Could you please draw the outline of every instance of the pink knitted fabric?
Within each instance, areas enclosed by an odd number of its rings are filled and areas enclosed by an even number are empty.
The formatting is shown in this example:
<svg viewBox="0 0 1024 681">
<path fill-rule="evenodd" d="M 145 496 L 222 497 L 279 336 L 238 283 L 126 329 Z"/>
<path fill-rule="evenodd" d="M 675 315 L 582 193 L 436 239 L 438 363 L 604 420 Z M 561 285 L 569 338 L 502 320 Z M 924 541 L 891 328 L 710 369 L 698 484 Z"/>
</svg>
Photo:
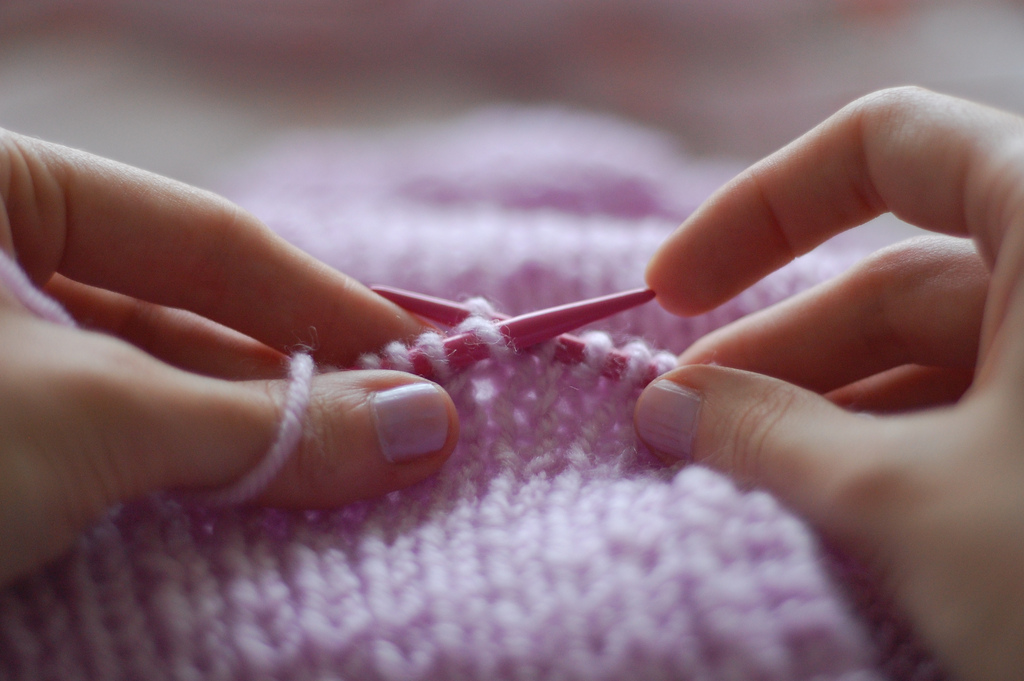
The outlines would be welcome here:
<svg viewBox="0 0 1024 681">
<path fill-rule="evenodd" d="M 587 361 L 572 367 L 553 360 L 551 343 L 519 356 L 496 347 L 492 358 L 454 374 L 435 356 L 437 373 L 457 405 L 462 425 L 460 445 L 437 476 L 410 489 L 330 512 L 203 508 L 157 497 L 117 509 L 83 537 L 69 556 L 0 593 L 0 679 L 715 679 L 750 680 L 932 678 L 937 672 L 890 628 L 882 630 L 853 611 L 808 529 L 763 492 L 739 492 L 725 477 L 696 466 L 666 469 L 637 444 L 631 413 L 647 366 L 671 367 L 671 356 L 651 348 L 680 349 L 703 332 L 838 271 L 853 255 L 823 252 L 794 264 L 713 314 L 692 320 L 673 319 L 650 304 L 589 331 Z M 460 299 L 481 294 L 471 305 L 512 313 L 638 285 L 644 262 L 661 239 L 728 173 L 712 164 L 687 161 L 666 138 L 610 120 L 556 111 L 493 110 L 442 127 L 406 130 L 375 137 L 345 135 L 290 139 L 228 185 L 228 192 L 293 242 L 362 279 Z M 619 381 L 599 376 L 604 355 L 611 346 L 624 348 L 633 361 Z M 402 365 L 410 349 L 394 344 L 363 362 Z M 867 611 L 879 605 L 870 589 L 857 588 Z M 417 343 L 429 355 L 438 340 L 429 334 Z"/>
</svg>

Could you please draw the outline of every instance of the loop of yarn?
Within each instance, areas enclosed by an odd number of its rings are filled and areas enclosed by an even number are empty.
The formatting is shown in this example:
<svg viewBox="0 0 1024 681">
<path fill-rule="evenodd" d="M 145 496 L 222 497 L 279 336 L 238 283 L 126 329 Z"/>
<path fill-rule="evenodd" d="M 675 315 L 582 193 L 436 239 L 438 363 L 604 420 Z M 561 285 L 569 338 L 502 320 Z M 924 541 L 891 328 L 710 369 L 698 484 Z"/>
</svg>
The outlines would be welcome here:
<svg viewBox="0 0 1024 681">
<path fill-rule="evenodd" d="M 565 335 L 546 345 L 551 353 L 537 347 L 528 351 L 545 356 L 550 355 L 549 359 L 609 378 L 643 386 L 675 367 L 675 356 L 665 351 L 654 351 L 645 341 L 635 340 L 618 349 L 607 332 L 591 331 L 580 337 Z M 409 372 L 433 380 L 446 379 L 453 371 L 443 345 L 443 337 L 436 332 L 430 331 L 423 334 L 410 345 L 397 341 L 388 344 L 380 353 L 360 356 L 356 366 L 361 369 L 385 369 Z M 493 323 L 494 313 L 490 306 L 482 307 L 477 303 L 474 314 L 454 328 L 453 333 L 473 332 L 480 344 L 486 347 L 487 357 L 498 360 L 515 352 Z"/>
<path fill-rule="evenodd" d="M 0 679 L 15 681 L 145 679 L 230 681 L 235 679 L 500 680 L 730 679 L 736 681 L 922 681 L 935 678 L 907 649 L 869 581 L 851 610 L 845 579 L 836 584 L 811 530 L 765 493 L 739 489 L 723 476 L 695 465 L 666 468 L 638 441 L 631 418 L 647 374 L 674 367 L 673 355 L 700 335 L 838 272 L 841 260 L 818 251 L 709 314 L 690 319 L 671 318 L 651 304 L 599 324 L 609 334 L 543 343 L 524 353 L 486 344 L 486 359 L 453 371 L 438 333 L 367 356 L 365 367 L 397 363 L 434 372 L 459 414 L 460 439 L 444 466 L 419 484 L 336 509 L 208 508 L 154 495 L 117 508 L 81 537 L 65 558 L 0 592 Z M 351 276 L 456 299 L 467 290 L 491 297 L 511 315 L 630 288 L 656 245 L 726 176 L 674 153 L 671 141 L 618 122 L 555 111 L 525 112 L 512 109 L 392 138 L 318 135 L 284 146 L 240 179 L 234 198 L 298 247 Z M 493 317 L 484 304 L 468 302 L 478 317 Z"/>
<path fill-rule="evenodd" d="M 212 506 L 237 505 L 251 500 L 261 493 L 286 463 L 300 441 L 310 398 L 315 367 L 312 357 L 306 353 L 298 353 L 291 357 L 289 369 L 289 386 L 275 440 L 261 462 L 236 482 L 225 488 L 206 493 L 191 494 L 190 499 Z"/>
<path fill-rule="evenodd" d="M 229 505 L 242 503 L 256 497 L 276 475 L 295 449 L 302 434 L 304 421 L 309 401 L 315 364 L 309 354 L 299 353 L 291 357 L 289 371 L 289 387 L 276 437 L 274 442 L 261 462 L 238 481 L 227 488 L 208 493 L 197 494 L 189 497 L 209 505 Z M 58 302 L 35 286 L 14 259 L 0 249 L 0 283 L 27 309 L 40 318 L 67 327 L 77 327 L 76 322 Z"/>
</svg>

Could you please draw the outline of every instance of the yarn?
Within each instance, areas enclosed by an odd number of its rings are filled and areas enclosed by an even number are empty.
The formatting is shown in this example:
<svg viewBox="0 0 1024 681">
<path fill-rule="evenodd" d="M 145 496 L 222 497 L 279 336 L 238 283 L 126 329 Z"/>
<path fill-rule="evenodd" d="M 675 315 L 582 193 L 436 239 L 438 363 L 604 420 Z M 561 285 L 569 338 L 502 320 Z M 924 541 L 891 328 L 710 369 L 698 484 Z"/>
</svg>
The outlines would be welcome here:
<svg viewBox="0 0 1024 681">
<path fill-rule="evenodd" d="M 621 349 L 615 348 L 607 333 L 587 333 L 584 338 L 569 336 L 573 341 L 571 345 L 558 338 L 550 341 L 549 360 L 570 365 L 585 364 L 602 377 L 618 380 L 626 380 L 644 386 L 676 365 L 675 356 L 667 352 L 654 352 L 643 342 L 634 342 Z M 443 339 L 437 332 L 429 332 L 422 335 L 414 344 L 407 346 L 397 342 L 388 345 L 382 354 L 362 356 L 356 366 L 365 369 L 387 369 L 405 371 L 430 379 L 445 378 L 460 367 L 453 367 L 442 344 Z M 475 335 L 474 358 L 478 353 L 482 358 L 505 355 L 511 351 L 508 342 L 498 331 L 493 322 L 499 315 L 486 300 L 480 298 L 468 301 L 475 314 L 452 329 L 451 335 L 469 333 Z"/>
<path fill-rule="evenodd" d="M 59 303 L 35 287 L 27 276 L 17 264 L 7 253 L 0 249 L 0 284 L 8 291 L 27 309 L 37 316 L 63 326 L 76 327 L 75 321 Z"/>
<path fill-rule="evenodd" d="M 311 392 L 314 364 L 312 358 L 307 353 L 297 353 L 289 359 L 289 384 L 280 422 L 274 441 L 262 461 L 239 480 L 226 488 L 205 493 L 190 494 L 190 498 L 198 502 L 213 505 L 224 505 L 244 503 L 256 497 L 280 470 L 296 447 L 302 435 L 304 420 Z M 34 286 L 16 262 L 0 249 L 0 285 L 13 294 L 27 309 L 43 319 L 63 326 L 76 327 L 76 322 L 58 302 Z"/>
<path fill-rule="evenodd" d="M 602 378 L 596 363 L 569 366 L 553 361 L 550 343 L 534 354 L 499 354 L 441 381 L 458 408 L 463 439 L 439 476 L 410 489 L 332 512 L 284 513 L 271 510 L 212 509 L 153 499 L 121 509 L 97 526 L 71 557 L 0 595 L 0 678 L 402 679 L 625 678 L 726 679 L 875 679 L 865 633 L 817 565 L 814 537 L 764 493 L 743 494 L 722 477 L 699 468 L 665 469 L 636 445 L 628 416 L 640 387 L 633 381 Z M 398 362 L 407 352 L 396 346 L 387 351 Z"/>
<path fill-rule="evenodd" d="M 414 368 L 414 357 L 424 357 L 459 411 L 461 440 L 437 475 L 410 488 L 335 510 L 310 512 L 199 505 L 159 496 L 116 509 L 82 537 L 70 555 L 0 592 L 0 679 L 89 679 L 512 679 L 853 680 L 938 678 L 938 671 L 889 640 L 895 636 L 875 590 L 857 587 L 856 593 L 870 620 L 853 607 L 811 530 L 764 492 L 739 490 L 726 477 L 698 466 L 665 467 L 636 441 L 631 415 L 649 367 L 670 368 L 672 354 L 703 333 L 837 272 L 857 254 L 825 249 L 796 262 L 711 314 L 684 321 L 646 305 L 583 330 L 584 360 L 573 365 L 556 360 L 556 342 L 517 354 L 492 337 L 488 359 L 450 372 L 435 332 L 360 359 L 364 367 Z M 224 190 L 289 240 L 367 283 L 383 283 L 468 301 L 478 314 L 463 324 L 486 337 L 485 319 L 496 308 L 512 314 L 634 287 L 650 253 L 723 174 L 721 166 L 689 159 L 659 135 L 609 119 L 551 110 L 491 110 L 435 128 L 417 128 L 379 137 L 333 135 L 290 138 L 226 184 Z M 601 374 L 613 349 L 632 359 L 618 379 Z"/>
<path fill-rule="evenodd" d="M 274 441 L 262 460 L 239 480 L 225 488 L 207 493 L 199 493 L 192 498 L 196 501 L 215 506 L 239 504 L 250 501 L 260 494 L 280 470 L 294 451 L 302 437 L 303 427 L 311 392 L 314 372 L 314 363 L 310 355 L 305 353 L 296 353 L 289 360 L 289 384 L 278 429 Z"/>
</svg>

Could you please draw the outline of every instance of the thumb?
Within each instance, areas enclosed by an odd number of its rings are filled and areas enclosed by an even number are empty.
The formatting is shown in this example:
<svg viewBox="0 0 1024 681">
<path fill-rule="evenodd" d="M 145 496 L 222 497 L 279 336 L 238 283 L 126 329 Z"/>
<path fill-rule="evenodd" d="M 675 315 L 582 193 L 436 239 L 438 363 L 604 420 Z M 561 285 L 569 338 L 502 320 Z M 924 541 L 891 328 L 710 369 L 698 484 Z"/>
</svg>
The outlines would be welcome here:
<svg viewBox="0 0 1024 681">
<path fill-rule="evenodd" d="M 59 552 L 106 507 L 161 489 L 203 493 L 232 488 L 261 466 L 275 447 L 290 413 L 294 433 L 281 467 L 265 485 L 250 485 L 256 503 L 288 507 L 332 507 L 384 494 L 419 481 L 437 471 L 454 448 L 458 435 L 457 413 L 449 396 L 437 385 L 408 374 L 385 371 L 344 371 L 314 376 L 307 372 L 302 409 L 288 412 L 295 381 L 226 381 L 192 374 L 166 365 L 125 343 L 105 335 L 57 326 L 24 314 L 11 313 L 0 318 L 0 428 L 0 546 L 27 546 L 13 566 L 0 555 L 0 582 Z"/>
<path fill-rule="evenodd" d="M 845 534 L 855 520 L 839 509 L 840 503 L 874 462 L 874 452 L 884 451 L 885 446 L 865 446 L 865 438 L 880 437 L 876 422 L 865 416 L 843 411 L 817 394 L 773 378 L 735 369 L 704 365 L 679 367 L 648 386 L 637 402 L 634 423 L 638 435 L 657 455 L 671 464 L 683 460 L 704 464 L 728 474 L 744 486 L 758 486 L 773 492 L 784 504 L 830 534 Z"/>
<path fill-rule="evenodd" d="M 150 468 L 139 489 L 125 491 L 123 497 L 155 489 L 183 490 L 190 497 L 216 504 L 247 502 L 291 508 L 335 507 L 407 487 L 436 472 L 455 446 L 458 435 L 457 413 L 449 395 L 437 385 L 412 375 L 393 371 L 344 371 L 313 375 L 310 357 L 302 357 L 308 365 L 304 376 L 296 376 L 294 359 L 291 380 L 228 382 L 171 371 L 160 387 L 168 392 L 163 415 L 148 412 L 148 405 L 129 397 L 121 401 L 121 412 L 149 433 L 154 459 L 164 463 Z M 138 455 L 128 447 L 120 447 L 119 466 Z M 134 428 L 121 423 L 117 432 Z M 191 423 L 184 429 L 173 421 Z"/>
</svg>

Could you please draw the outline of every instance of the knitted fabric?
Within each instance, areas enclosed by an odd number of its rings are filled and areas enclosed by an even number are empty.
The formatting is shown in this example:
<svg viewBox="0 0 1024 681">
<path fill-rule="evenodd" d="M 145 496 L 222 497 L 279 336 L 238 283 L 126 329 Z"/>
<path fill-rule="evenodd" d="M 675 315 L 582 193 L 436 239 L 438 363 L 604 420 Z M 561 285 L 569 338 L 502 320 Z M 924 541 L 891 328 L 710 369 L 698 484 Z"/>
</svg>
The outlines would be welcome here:
<svg viewBox="0 0 1024 681">
<path fill-rule="evenodd" d="M 212 509 L 155 497 L 117 509 L 84 535 L 68 556 L 0 593 L 0 679 L 41 679 L 832 679 L 929 678 L 934 671 L 888 630 L 887 650 L 872 645 L 873 626 L 851 608 L 808 529 L 764 492 L 740 492 L 725 477 L 696 466 L 665 468 L 637 443 L 631 412 L 649 366 L 667 369 L 672 356 L 651 348 L 679 349 L 704 332 L 839 270 L 851 256 L 824 252 L 796 263 L 723 308 L 695 320 L 676 320 L 650 305 L 619 316 L 587 333 L 587 358 L 576 366 L 554 361 L 552 343 L 518 355 L 495 343 L 491 358 L 458 372 L 447 371 L 432 333 L 417 342 L 458 407 L 461 441 L 438 475 L 412 488 L 333 511 L 289 513 L 267 509 Z M 553 111 L 489 111 L 440 129 L 416 129 L 375 137 L 347 136 L 290 139 L 226 186 L 229 194 L 312 254 L 363 279 L 460 299 L 481 294 L 471 305 L 513 313 L 635 286 L 654 246 L 728 173 L 681 156 L 665 138 L 609 120 Z M 617 380 L 600 375 L 607 351 L 614 345 L 632 358 Z M 395 343 L 363 363 L 402 366 L 411 350 Z"/>
</svg>

